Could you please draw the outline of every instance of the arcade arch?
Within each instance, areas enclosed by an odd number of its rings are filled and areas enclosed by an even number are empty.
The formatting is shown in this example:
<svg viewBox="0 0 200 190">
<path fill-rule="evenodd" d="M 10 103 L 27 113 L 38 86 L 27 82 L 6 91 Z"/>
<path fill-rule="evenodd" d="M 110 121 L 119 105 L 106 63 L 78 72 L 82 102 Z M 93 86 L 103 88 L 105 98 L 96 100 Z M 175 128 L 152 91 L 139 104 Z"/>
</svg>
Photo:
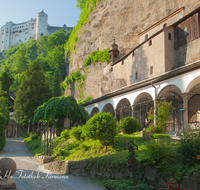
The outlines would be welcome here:
<svg viewBox="0 0 200 190">
<path fill-rule="evenodd" d="M 178 131 L 182 129 L 183 121 L 183 114 L 180 109 L 184 108 L 183 107 L 183 95 L 178 87 L 174 85 L 170 85 L 165 87 L 164 87 L 160 92 L 157 97 L 157 101 L 168 102 L 172 102 L 171 106 L 170 117 L 167 122 L 167 131 Z"/>
<path fill-rule="evenodd" d="M 103 107 L 102 112 L 108 112 L 112 114 L 114 117 L 114 109 L 112 105 L 113 104 L 108 103 Z"/>
<path fill-rule="evenodd" d="M 118 121 L 121 119 L 129 116 L 130 118 L 132 115 L 132 110 L 131 105 L 128 99 L 124 98 L 121 100 L 120 101 L 117 106 L 116 113 L 116 117 Z"/>
<path fill-rule="evenodd" d="M 134 108 L 134 116 L 141 125 L 141 128 L 146 128 L 150 124 L 147 118 L 149 110 L 154 107 L 154 102 L 152 96 L 148 93 L 141 93 L 140 96 L 139 94 L 135 100 L 133 108 Z"/>
<path fill-rule="evenodd" d="M 96 107 L 92 109 L 90 116 L 91 117 L 95 114 L 99 112 L 99 109 Z"/>
</svg>

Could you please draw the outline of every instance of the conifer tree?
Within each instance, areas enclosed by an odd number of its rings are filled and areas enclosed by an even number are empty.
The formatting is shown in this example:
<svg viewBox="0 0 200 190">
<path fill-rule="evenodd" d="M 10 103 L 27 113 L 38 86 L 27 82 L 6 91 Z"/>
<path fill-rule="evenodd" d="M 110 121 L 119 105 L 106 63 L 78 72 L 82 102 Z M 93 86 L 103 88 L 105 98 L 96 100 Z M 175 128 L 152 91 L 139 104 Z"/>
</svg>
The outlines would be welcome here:
<svg viewBox="0 0 200 190">
<path fill-rule="evenodd" d="M 25 74 L 25 78 L 22 82 L 18 89 L 17 95 L 16 96 L 16 100 L 14 104 L 14 108 L 15 112 L 14 111 L 14 116 L 17 120 L 19 123 L 24 125 L 28 123 L 28 120 L 33 118 L 34 114 L 34 110 L 39 106 L 50 99 L 51 98 L 51 94 L 49 86 L 46 81 L 46 80 L 45 76 L 41 67 L 36 60 L 29 67 Z"/>
<path fill-rule="evenodd" d="M 54 74 L 52 85 L 52 92 L 54 97 L 57 97 L 61 95 L 60 81 L 59 78 L 60 74 L 59 76 L 59 72 L 58 68 L 57 68 Z"/>
<path fill-rule="evenodd" d="M 8 72 L 3 71 L 1 74 L 0 79 L 0 112 L 4 115 L 6 119 L 6 127 L 9 122 L 9 111 L 10 113 L 9 107 L 10 109 L 9 100 L 9 89 L 11 85 L 13 80 L 7 73 Z"/>
</svg>

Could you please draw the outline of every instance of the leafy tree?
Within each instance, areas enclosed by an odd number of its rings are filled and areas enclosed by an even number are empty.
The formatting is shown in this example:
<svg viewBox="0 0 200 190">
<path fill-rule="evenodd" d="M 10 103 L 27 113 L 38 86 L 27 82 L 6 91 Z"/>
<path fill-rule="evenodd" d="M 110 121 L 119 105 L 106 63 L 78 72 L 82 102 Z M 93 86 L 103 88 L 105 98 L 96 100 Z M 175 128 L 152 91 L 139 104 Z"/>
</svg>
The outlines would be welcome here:
<svg viewBox="0 0 200 190">
<path fill-rule="evenodd" d="M 21 84 L 19 87 L 14 105 L 15 113 L 14 111 L 14 116 L 20 124 L 27 124 L 28 120 L 34 116 L 34 110 L 48 100 L 51 96 L 49 85 L 47 84 L 45 76 L 41 67 L 38 63 L 37 61 L 34 61 L 26 72 L 25 75 L 25 79 L 23 79 Z"/>
<path fill-rule="evenodd" d="M 57 97 L 61 95 L 60 81 L 59 78 L 59 72 L 58 68 L 57 68 L 54 74 L 52 85 L 52 92 L 54 97 Z"/>
<path fill-rule="evenodd" d="M 34 117 L 33 122 L 43 121 L 44 122 L 53 122 L 55 125 L 55 120 L 58 120 L 58 125 L 55 126 L 58 128 L 62 128 L 62 123 L 60 122 L 66 118 L 66 115 L 70 120 L 74 121 L 78 121 L 82 120 L 84 121 L 87 119 L 88 115 L 84 108 L 83 107 L 78 105 L 74 97 L 70 95 L 66 97 L 64 96 L 54 97 L 50 99 L 50 100 L 46 102 L 41 106 L 40 106 L 36 109 L 34 113 Z"/>
<path fill-rule="evenodd" d="M 167 119 L 171 118 L 170 117 L 171 106 L 172 102 L 169 103 L 165 102 L 156 102 L 156 125 L 151 125 L 149 126 L 153 133 L 162 133 L 166 132 L 166 125 Z M 152 108 L 151 108 L 149 112 L 148 113 L 148 120 L 153 120 L 154 118 L 154 112 Z M 176 108 L 172 108 L 173 110 Z"/>
</svg>

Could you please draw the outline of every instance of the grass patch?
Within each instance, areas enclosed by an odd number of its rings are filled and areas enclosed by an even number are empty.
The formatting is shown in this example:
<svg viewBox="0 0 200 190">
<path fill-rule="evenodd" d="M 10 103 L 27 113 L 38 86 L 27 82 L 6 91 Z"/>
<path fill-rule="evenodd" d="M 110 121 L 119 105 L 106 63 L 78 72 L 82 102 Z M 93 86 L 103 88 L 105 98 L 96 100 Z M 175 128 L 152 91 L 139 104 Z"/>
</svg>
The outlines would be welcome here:
<svg viewBox="0 0 200 190">
<path fill-rule="evenodd" d="M 126 163 L 128 151 L 128 144 L 130 140 L 134 142 L 139 148 L 137 152 L 139 156 L 142 152 L 145 148 L 144 142 L 146 142 L 145 138 L 144 138 L 140 136 L 140 132 L 137 132 L 132 135 L 121 134 L 115 137 L 115 141 L 114 145 L 105 146 L 103 147 L 99 141 L 100 140 L 94 140 L 90 139 L 83 141 L 78 141 L 74 139 L 70 138 L 70 139 L 66 141 L 59 145 L 54 149 L 54 155 L 53 153 L 55 159 L 60 160 L 76 161 L 90 159 L 91 161 L 95 161 L 100 165 L 110 165 L 111 162 L 113 166 L 114 166 L 120 163 Z"/>
<path fill-rule="evenodd" d="M 23 140 L 25 144 L 33 156 L 36 157 L 41 154 L 41 139 L 39 136 L 38 139 L 32 140 L 31 137 L 26 137 L 28 138 L 24 138 Z"/>
</svg>

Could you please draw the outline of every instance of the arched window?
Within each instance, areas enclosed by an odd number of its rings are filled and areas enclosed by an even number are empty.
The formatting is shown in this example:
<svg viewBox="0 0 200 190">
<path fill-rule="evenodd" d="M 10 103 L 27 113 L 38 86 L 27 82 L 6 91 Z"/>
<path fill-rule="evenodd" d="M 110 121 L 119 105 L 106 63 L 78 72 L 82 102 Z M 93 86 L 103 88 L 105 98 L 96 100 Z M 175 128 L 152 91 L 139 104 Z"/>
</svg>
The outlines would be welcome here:
<svg viewBox="0 0 200 190">
<path fill-rule="evenodd" d="M 149 39 L 148 38 L 148 34 L 145 35 L 145 40 Z"/>
<path fill-rule="evenodd" d="M 167 24 L 166 22 L 163 26 L 163 28 L 166 28 Z"/>
<path fill-rule="evenodd" d="M 168 40 L 171 40 L 172 36 L 171 37 L 171 33 L 168 33 Z"/>
<path fill-rule="evenodd" d="M 152 44 L 152 40 L 149 41 L 149 46 L 153 45 Z"/>
<path fill-rule="evenodd" d="M 136 71 L 135 75 L 135 79 L 136 81 L 138 77 L 138 73 Z"/>
<path fill-rule="evenodd" d="M 150 74 L 153 74 L 153 66 L 151 66 L 150 69 Z"/>
</svg>

